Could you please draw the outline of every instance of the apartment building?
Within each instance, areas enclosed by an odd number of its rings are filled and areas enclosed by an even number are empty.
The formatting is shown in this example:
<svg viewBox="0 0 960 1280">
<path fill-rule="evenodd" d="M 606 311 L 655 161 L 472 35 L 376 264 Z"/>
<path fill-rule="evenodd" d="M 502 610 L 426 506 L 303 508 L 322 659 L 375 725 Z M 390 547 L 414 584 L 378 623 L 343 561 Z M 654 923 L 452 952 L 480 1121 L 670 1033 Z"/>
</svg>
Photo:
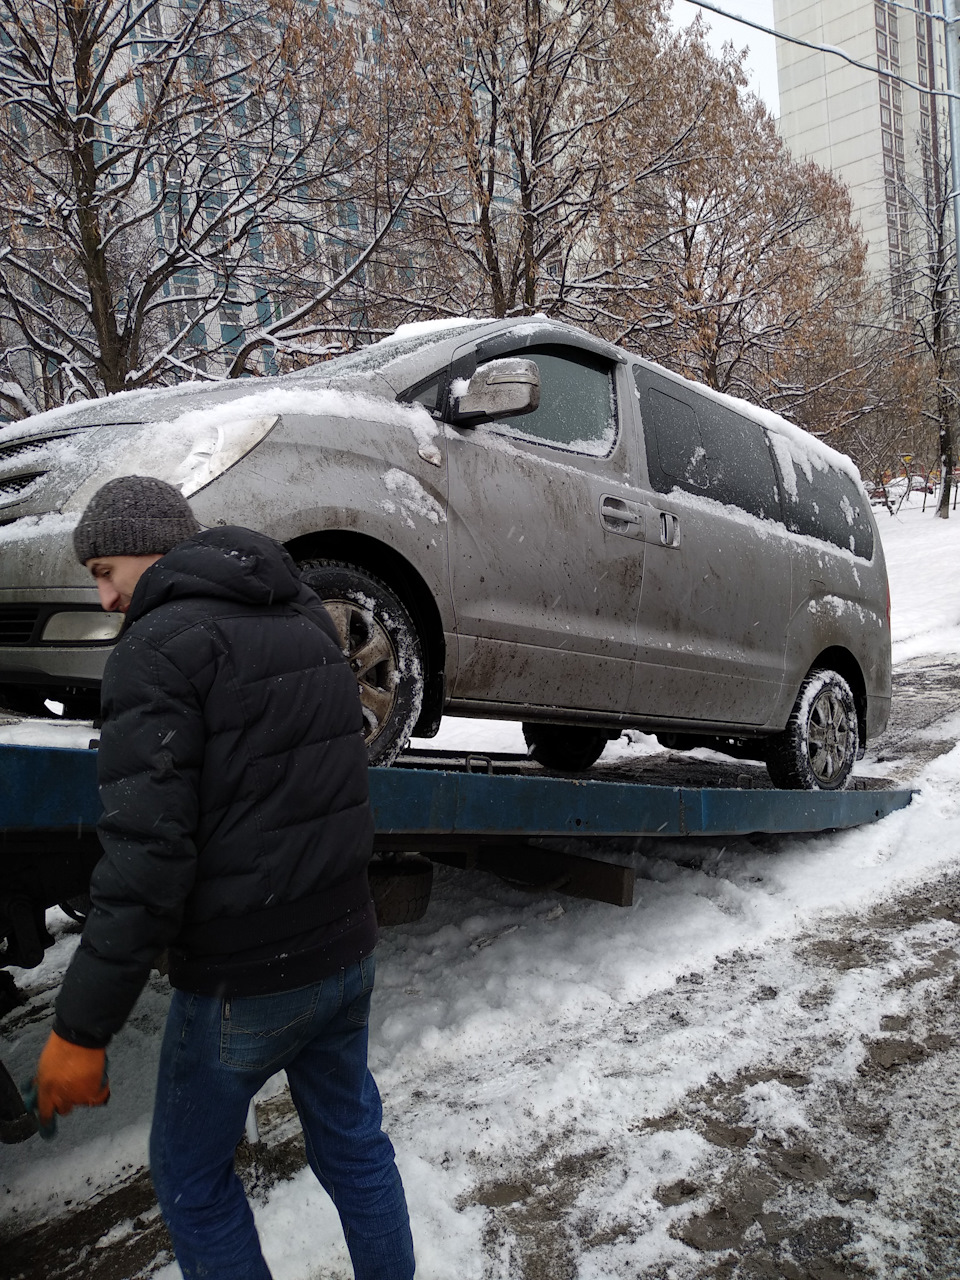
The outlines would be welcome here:
<svg viewBox="0 0 960 1280">
<path fill-rule="evenodd" d="M 781 135 L 797 158 L 808 158 L 837 173 L 850 187 L 854 208 L 869 246 L 868 267 L 877 277 L 889 279 L 893 301 L 904 307 L 912 254 L 917 251 L 922 230 L 904 185 L 932 206 L 944 190 L 942 138 L 946 124 L 944 100 L 929 91 L 944 88 L 946 74 L 941 0 L 773 0 L 776 29 L 814 44 L 837 46 L 877 71 L 856 68 L 835 55 L 777 40 Z"/>
</svg>

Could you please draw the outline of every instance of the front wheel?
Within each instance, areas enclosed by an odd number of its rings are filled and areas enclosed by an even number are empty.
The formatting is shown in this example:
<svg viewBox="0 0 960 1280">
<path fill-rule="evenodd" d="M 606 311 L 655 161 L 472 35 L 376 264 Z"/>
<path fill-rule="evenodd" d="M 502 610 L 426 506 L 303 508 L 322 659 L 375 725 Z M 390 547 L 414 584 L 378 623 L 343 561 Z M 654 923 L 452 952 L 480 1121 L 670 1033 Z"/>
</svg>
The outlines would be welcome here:
<svg viewBox="0 0 960 1280">
<path fill-rule="evenodd" d="M 421 641 L 409 613 L 391 588 L 364 569 L 343 562 L 318 560 L 300 562 L 301 579 L 321 598 L 333 621 L 345 656 L 358 681 L 370 765 L 389 765 L 407 744 L 420 713 L 424 679 Z"/>
<path fill-rule="evenodd" d="M 592 766 L 603 752 L 609 738 L 606 732 L 579 726 L 565 726 L 532 722 L 523 722 L 522 729 L 529 755 L 545 768 L 565 772 L 579 772 Z"/>
<path fill-rule="evenodd" d="M 847 681 L 837 672 L 825 669 L 811 672 L 801 686 L 796 702 L 785 730 L 770 740 L 766 760 L 768 772 L 775 786 L 785 789 L 832 790 L 842 789 L 849 779 L 859 748 L 858 718 L 853 693 Z"/>
</svg>

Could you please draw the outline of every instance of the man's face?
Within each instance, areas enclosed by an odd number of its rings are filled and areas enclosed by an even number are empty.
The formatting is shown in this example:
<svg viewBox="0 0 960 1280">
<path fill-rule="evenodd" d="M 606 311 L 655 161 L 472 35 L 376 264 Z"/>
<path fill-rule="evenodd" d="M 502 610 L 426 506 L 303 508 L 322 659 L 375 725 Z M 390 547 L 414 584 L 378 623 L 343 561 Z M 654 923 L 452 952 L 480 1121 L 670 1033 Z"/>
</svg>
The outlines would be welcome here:
<svg viewBox="0 0 960 1280">
<path fill-rule="evenodd" d="M 96 581 L 101 605 L 105 611 L 127 613 L 135 587 L 146 569 L 162 557 L 158 554 L 133 556 L 127 555 L 94 557 L 85 563 Z"/>
</svg>

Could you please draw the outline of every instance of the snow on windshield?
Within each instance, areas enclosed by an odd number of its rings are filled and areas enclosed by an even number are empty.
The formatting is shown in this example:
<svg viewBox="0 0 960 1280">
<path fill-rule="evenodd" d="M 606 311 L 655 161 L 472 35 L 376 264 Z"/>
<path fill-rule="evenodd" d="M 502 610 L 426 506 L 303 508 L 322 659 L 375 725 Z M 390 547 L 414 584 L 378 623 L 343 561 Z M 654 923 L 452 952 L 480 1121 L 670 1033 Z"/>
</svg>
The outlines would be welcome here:
<svg viewBox="0 0 960 1280">
<path fill-rule="evenodd" d="M 464 316 L 460 317 L 414 322 L 400 325 L 392 334 L 380 340 L 379 345 L 391 344 L 410 339 L 418 339 L 417 345 L 422 345 L 424 338 L 433 341 L 456 335 L 461 331 L 465 331 L 475 325 L 490 323 L 493 317 L 471 317 Z"/>
<path fill-rule="evenodd" d="M 481 320 L 466 320 L 458 322 L 426 322 L 422 325 L 402 326 L 395 334 L 353 352 L 330 361 L 322 368 L 332 376 L 349 373 L 375 372 L 400 359 L 410 355 L 421 348 L 448 338 L 470 333 L 490 322 Z M 401 332 L 408 329 L 416 332 Z"/>
</svg>

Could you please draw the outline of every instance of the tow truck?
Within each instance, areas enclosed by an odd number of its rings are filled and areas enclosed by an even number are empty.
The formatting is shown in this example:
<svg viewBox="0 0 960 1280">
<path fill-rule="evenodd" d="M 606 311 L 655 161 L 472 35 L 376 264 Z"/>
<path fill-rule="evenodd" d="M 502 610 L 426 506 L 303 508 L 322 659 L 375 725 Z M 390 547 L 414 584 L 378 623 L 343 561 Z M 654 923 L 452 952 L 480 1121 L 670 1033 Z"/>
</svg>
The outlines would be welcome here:
<svg viewBox="0 0 960 1280">
<path fill-rule="evenodd" d="M 435 863 L 488 871 L 525 886 L 630 907 L 634 897 L 632 854 L 643 841 L 818 832 L 870 824 L 909 804 L 914 793 L 904 790 L 785 791 L 753 786 L 751 774 L 738 775 L 736 786 L 669 786 L 603 776 L 597 769 L 581 776 L 548 776 L 524 756 L 406 751 L 392 767 L 370 770 L 370 793 L 376 832 L 370 883 L 381 925 L 413 922 L 426 914 Z M 95 829 L 100 809 L 96 775 L 96 738 L 86 748 L 0 744 L 0 839 L 3 873 L 0 883 L 0 1017 L 22 1001 L 8 967 L 35 968 L 54 939 L 46 928 L 46 910 L 56 904 L 78 921 L 84 919 L 90 875 L 101 853 Z M 25 1112 L 15 1085 L 0 1062 L 0 1141 L 20 1142 L 36 1131 L 35 1117 Z"/>
<path fill-rule="evenodd" d="M 392 767 L 370 770 L 370 792 L 376 832 L 371 881 L 381 923 L 406 923 L 422 916 L 428 904 L 433 863 L 491 871 L 510 879 L 624 907 L 632 905 L 635 887 L 630 848 L 641 840 L 820 832 L 872 823 L 911 803 L 912 791 L 858 788 L 834 791 L 789 791 L 753 786 L 751 775 L 741 775 L 736 786 L 670 786 L 606 777 L 597 768 L 580 776 L 550 776 L 522 755 L 406 751 Z M 0 837 L 4 867 L 0 907 L 0 964 L 30 967 L 39 963 L 50 940 L 43 923 L 45 909 L 60 903 L 70 914 L 81 915 L 90 873 L 100 854 L 95 828 L 100 808 L 96 780 L 96 739 L 86 748 L 0 744 Z"/>
</svg>

